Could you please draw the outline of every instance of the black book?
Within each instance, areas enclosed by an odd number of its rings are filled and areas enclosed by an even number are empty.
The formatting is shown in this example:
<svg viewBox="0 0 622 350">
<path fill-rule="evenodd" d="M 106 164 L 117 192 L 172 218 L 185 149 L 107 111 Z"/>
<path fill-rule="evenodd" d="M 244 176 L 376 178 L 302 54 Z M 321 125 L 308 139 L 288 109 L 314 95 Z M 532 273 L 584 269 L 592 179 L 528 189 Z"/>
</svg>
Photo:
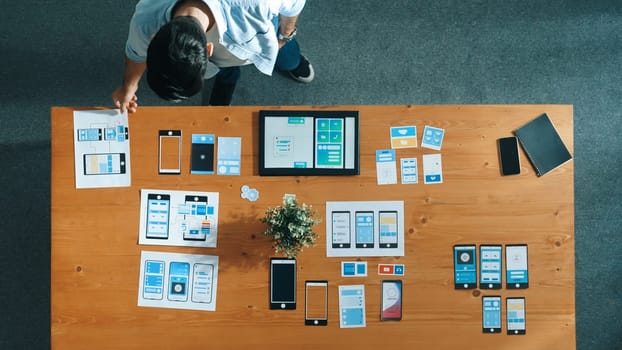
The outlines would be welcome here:
<svg viewBox="0 0 622 350">
<path fill-rule="evenodd" d="M 572 156 L 561 139 L 558 133 L 547 114 L 545 113 L 514 131 L 514 132 L 535 169 L 538 176 L 542 176 L 572 159 Z"/>
</svg>

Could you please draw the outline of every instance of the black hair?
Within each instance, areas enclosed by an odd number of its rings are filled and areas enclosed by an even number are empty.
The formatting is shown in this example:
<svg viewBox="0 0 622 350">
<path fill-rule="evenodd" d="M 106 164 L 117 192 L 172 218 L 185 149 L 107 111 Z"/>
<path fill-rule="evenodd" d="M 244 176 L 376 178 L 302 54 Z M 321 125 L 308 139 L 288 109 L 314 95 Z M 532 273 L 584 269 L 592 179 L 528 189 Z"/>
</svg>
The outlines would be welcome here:
<svg viewBox="0 0 622 350">
<path fill-rule="evenodd" d="M 152 90 L 161 98 L 171 101 L 181 101 L 198 93 L 203 88 L 203 77 L 208 62 L 207 41 L 205 34 L 198 20 L 189 16 L 179 16 L 174 18 L 160 29 L 150 42 L 147 53 L 147 81 Z"/>
</svg>

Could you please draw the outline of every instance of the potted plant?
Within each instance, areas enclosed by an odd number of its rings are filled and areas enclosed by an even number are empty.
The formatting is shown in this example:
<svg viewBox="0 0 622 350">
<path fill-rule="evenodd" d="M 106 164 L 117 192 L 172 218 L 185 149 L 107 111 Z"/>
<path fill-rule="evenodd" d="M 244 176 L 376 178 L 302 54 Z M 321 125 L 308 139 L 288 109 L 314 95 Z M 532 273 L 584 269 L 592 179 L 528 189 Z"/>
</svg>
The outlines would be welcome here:
<svg viewBox="0 0 622 350">
<path fill-rule="evenodd" d="M 322 220 L 314 218 L 316 214 L 312 207 L 305 204 L 299 205 L 294 195 L 285 195 L 283 198 L 283 205 L 267 209 L 264 217 L 259 220 L 269 226 L 264 232 L 264 236 L 271 237 L 273 241 L 273 247 L 277 253 L 282 253 L 289 258 L 295 258 L 302 251 L 304 247 L 315 246 L 318 235 L 312 231 L 312 226 L 317 224 Z"/>
</svg>

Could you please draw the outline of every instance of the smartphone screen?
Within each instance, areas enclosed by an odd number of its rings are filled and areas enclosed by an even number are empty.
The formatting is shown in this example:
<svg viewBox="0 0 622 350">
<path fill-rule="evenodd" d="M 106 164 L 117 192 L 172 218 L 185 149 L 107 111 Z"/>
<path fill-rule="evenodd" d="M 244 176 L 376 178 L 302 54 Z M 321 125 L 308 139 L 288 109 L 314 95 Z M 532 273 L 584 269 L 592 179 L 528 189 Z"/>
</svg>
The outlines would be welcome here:
<svg viewBox="0 0 622 350">
<path fill-rule="evenodd" d="M 207 204 L 208 199 L 207 196 L 200 196 L 186 195 L 184 205 L 180 208 L 179 213 L 183 215 L 181 226 L 184 240 L 195 240 L 204 241 L 210 232 L 211 224 L 207 217 Z"/>
<path fill-rule="evenodd" d="M 379 211 L 379 246 L 382 248 L 396 248 L 398 245 L 398 216 L 396 211 Z"/>
<path fill-rule="evenodd" d="M 483 333 L 501 333 L 501 296 L 482 296 L 482 325 Z"/>
<path fill-rule="evenodd" d="M 519 159 L 517 137 L 507 137 L 498 139 L 498 144 L 500 159 L 501 167 L 501 171 L 502 175 L 514 175 L 520 173 L 520 163 Z"/>
<path fill-rule="evenodd" d="M 356 211 L 355 214 L 355 232 L 356 248 L 374 248 L 374 213 L 370 211 Z"/>
<path fill-rule="evenodd" d="M 181 149 L 182 145 L 181 130 L 159 130 L 159 174 L 181 174 Z"/>
<path fill-rule="evenodd" d="M 480 289 L 501 289 L 502 285 L 502 245 L 480 245 L 480 279 L 479 281 Z"/>
<path fill-rule="evenodd" d="M 125 153 L 102 153 L 100 154 L 83 154 L 84 170 L 84 175 L 102 175 L 125 174 L 126 172 Z"/>
<path fill-rule="evenodd" d="M 270 263 L 270 309 L 296 309 L 296 259 L 275 258 L 271 258 Z"/>
<path fill-rule="evenodd" d="M 192 298 L 191 297 L 192 302 L 203 303 L 212 303 L 213 278 L 214 266 L 211 264 L 195 263 L 193 267 Z"/>
<path fill-rule="evenodd" d="M 328 315 L 328 282 L 324 280 L 322 281 L 305 281 L 305 325 L 316 326 L 320 325 L 325 326 L 327 325 Z"/>
<path fill-rule="evenodd" d="M 191 174 L 214 174 L 214 146 L 215 136 L 212 134 L 192 134 L 191 153 Z"/>
<path fill-rule="evenodd" d="M 350 248 L 351 233 L 350 212 L 340 211 L 332 212 L 332 248 Z"/>
<path fill-rule="evenodd" d="M 383 280 L 382 283 L 381 320 L 401 320 L 402 316 L 402 280 Z"/>
<path fill-rule="evenodd" d="M 168 299 L 171 301 L 187 301 L 188 295 L 188 284 L 190 272 L 190 267 L 189 263 L 183 262 L 170 262 L 169 273 L 169 286 Z"/>
<path fill-rule="evenodd" d="M 526 324 L 525 301 L 525 297 L 512 297 L 510 298 L 506 298 L 506 309 L 507 331 L 507 335 L 521 335 L 526 334 Z"/>
<path fill-rule="evenodd" d="M 168 238 L 169 224 L 170 200 L 170 195 L 164 194 L 148 194 L 147 199 L 147 212 L 146 235 L 147 238 L 153 238 L 166 239 Z"/>
<path fill-rule="evenodd" d="M 98 128 L 88 128 L 86 129 L 79 129 L 77 130 L 78 134 L 78 141 L 98 141 L 102 140 L 102 129 Z"/>
<path fill-rule="evenodd" d="M 454 248 L 454 271 L 455 289 L 472 289 L 477 287 L 476 251 L 476 245 L 456 245 Z"/>
<path fill-rule="evenodd" d="M 506 289 L 523 289 L 528 288 L 529 284 L 528 277 L 528 249 L 526 244 L 519 245 L 506 245 L 505 249 L 506 251 Z"/>
<path fill-rule="evenodd" d="M 144 267 L 143 294 L 144 299 L 152 299 L 159 300 L 163 299 L 164 285 L 164 275 L 165 263 L 161 261 L 146 260 Z"/>
</svg>

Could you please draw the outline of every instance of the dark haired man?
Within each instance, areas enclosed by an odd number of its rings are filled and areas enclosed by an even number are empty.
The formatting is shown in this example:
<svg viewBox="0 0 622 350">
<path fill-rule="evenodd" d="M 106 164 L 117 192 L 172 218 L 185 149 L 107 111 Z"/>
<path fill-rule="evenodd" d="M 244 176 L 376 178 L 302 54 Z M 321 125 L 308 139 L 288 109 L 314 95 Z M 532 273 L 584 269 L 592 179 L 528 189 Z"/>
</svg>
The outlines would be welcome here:
<svg viewBox="0 0 622 350">
<path fill-rule="evenodd" d="M 300 49 L 295 39 L 297 18 L 305 4 L 304 0 L 140 0 L 130 23 L 130 28 L 125 51 L 126 55 L 124 81 L 112 94 L 114 104 L 123 111 L 134 112 L 138 107 L 136 93 L 139 81 L 146 70 L 148 84 L 160 97 L 173 101 L 183 100 L 199 92 L 203 85 L 203 79 L 215 77 L 209 105 L 229 105 L 240 73 L 240 65 L 253 64 L 262 73 L 270 75 L 274 69 L 288 72 L 293 79 L 307 83 L 314 79 L 313 68 L 305 57 L 300 54 Z"/>
</svg>

